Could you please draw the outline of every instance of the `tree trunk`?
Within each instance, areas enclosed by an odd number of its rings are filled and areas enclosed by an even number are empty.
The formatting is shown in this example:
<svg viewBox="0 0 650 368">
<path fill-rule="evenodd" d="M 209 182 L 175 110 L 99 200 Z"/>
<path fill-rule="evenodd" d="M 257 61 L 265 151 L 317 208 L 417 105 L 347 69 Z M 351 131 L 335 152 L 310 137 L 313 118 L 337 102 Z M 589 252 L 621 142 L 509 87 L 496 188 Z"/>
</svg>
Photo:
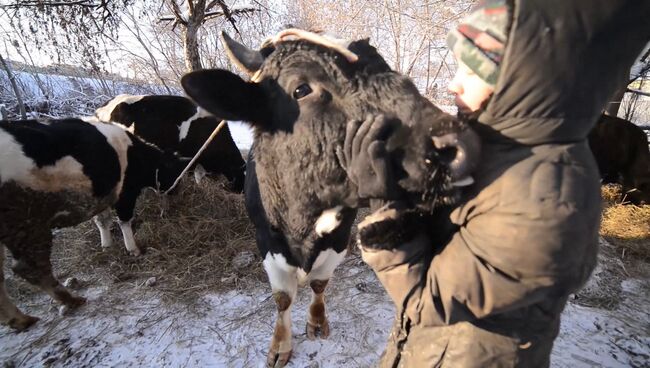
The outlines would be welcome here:
<svg viewBox="0 0 650 368">
<path fill-rule="evenodd" d="M 616 91 L 610 100 L 605 109 L 605 113 L 610 116 L 616 117 L 617 116 L 624 96 L 628 85 L 624 85 Z"/>
<path fill-rule="evenodd" d="M 188 72 L 202 69 L 202 65 L 199 50 L 197 35 L 201 23 L 188 22 L 187 26 L 184 29 L 184 45 L 185 61 L 186 67 Z"/>
<path fill-rule="evenodd" d="M 0 54 L 0 62 L 7 74 L 7 76 L 12 86 L 19 108 L 21 116 L 23 120 L 27 119 L 26 111 L 25 108 L 20 91 L 15 81 L 15 78 L 4 58 Z"/>
<path fill-rule="evenodd" d="M 8 112 L 4 104 L 0 104 L 0 120 L 7 120 L 8 118 Z"/>
</svg>

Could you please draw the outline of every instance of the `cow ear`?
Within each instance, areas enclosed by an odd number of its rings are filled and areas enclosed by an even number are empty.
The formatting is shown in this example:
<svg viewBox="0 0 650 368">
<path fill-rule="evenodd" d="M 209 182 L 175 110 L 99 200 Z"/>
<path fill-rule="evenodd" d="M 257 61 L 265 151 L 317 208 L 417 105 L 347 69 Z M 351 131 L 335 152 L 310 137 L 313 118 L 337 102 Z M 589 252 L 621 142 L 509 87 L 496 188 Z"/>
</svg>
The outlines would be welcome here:
<svg viewBox="0 0 650 368">
<path fill-rule="evenodd" d="M 270 115 L 266 113 L 267 97 L 261 85 L 251 82 L 247 82 L 235 74 L 226 70 L 215 69 L 213 70 L 202 70 L 189 73 L 182 77 L 181 83 L 187 95 L 198 105 L 219 118 L 230 120 L 240 120 L 248 122 L 253 125 L 259 125 Z"/>
<path fill-rule="evenodd" d="M 250 76 L 254 75 L 261 67 L 264 61 L 264 57 L 262 53 L 258 51 L 250 49 L 234 40 L 224 31 L 223 31 L 221 35 L 228 57 L 240 70 L 246 73 Z"/>
</svg>

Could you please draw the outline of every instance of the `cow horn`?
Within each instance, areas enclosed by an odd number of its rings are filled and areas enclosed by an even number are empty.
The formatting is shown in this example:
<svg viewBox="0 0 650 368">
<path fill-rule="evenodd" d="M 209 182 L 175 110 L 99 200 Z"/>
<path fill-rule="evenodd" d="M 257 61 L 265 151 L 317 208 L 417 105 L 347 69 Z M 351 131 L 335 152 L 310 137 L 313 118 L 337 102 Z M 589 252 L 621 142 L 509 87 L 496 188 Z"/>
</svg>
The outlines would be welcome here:
<svg viewBox="0 0 650 368">
<path fill-rule="evenodd" d="M 261 67 L 264 61 L 263 55 L 258 51 L 250 49 L 247 47 L 231 38 L 225 31 L 222 31 L 221 35 L 228 57 L 239 69 L 251 76 L 255 74 Z"/>
<path fill-rule="evenodd" d="M 272 44 L 276 44 L 283 41 L 294 40 L 303 40 L 329 48 L 336 51 L 341 54 L 350 62 L 356 62 L 360 58 L 354 52 L 350 51 L 347 47 L 349 43 L 347 41 L 330 37 L 296 28 L 289 28 L 280 32 L 271 39 Z"/>
<path fill-rule="evenodd" d="M 440 149 L 455 148 L 456 152 L 454 158 L 450 161 L 449 166 L 453 180 L 462 180 L 468 177 L 474 169 L 479 160 L 480 150 L 480 141 L 478 136 L 472 129 L 467 129 L 460 133 L 452 133 L 437 137 L 432 137 L 435 148 Z"/>
</svg>

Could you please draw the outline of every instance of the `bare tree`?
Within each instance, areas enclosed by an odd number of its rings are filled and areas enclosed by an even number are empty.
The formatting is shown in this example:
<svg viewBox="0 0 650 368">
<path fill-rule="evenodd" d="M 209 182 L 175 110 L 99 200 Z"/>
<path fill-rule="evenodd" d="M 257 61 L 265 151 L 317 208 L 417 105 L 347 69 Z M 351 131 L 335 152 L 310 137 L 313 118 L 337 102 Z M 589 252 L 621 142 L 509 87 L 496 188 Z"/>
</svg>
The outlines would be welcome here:
<svg viewBox="0 0 650 368">
<path fill-rule="evenodd" d="M 639 60 L 638 69 L 637 73 L 631 73 L 630 77 L 625 79 L 622 83 L 621 87 L 615 92 L 605 110 L 606 115 L 617 116 L 623 101 L 625 94 L 629 92 L 642 95 L 645 93 L 630 88 L 630 85 L 639 80 L 643 83 L 643 82 L 647 77 L 650 72 L 650 46 Z M 629 110 L 630 104 L 626 113 L 626 117 L 632 113 Z"/>
<path fill-rule="evenodd" d="M 213 0 L 209 2 L 206 0 L 167 0 L 173 15 L 163 16 L 159 20 L 164 21 L 172 22 L 172 29 L 179 25 L 182 27 L 185 58 L 187 72 L 202 69 L 203 67 L 199 50 L 198 33 L 205 22 L 213 18 L 222 17 L 228 21 L 238 33 L 235 16 L 252 13 L 259 9 L 251 8 L 232 9 L 222 0 Z"/>
<path fill-rule="evenodd" d="M 22 119 L 26 119 L 27 117 L 25 108 L 20 91 L 16 83 L 15 78 L 12 72 L 4 58 L 0 55 L 0 63 L 7 74 L 9 80 L 15 95 L 19 108 Z"/>
<path fill-rule="evenodd" d="M 103 57 L 102 47 L 106 35 L 116 35 L 119 22 L 118 16 L 120 10 L 130 5 L 134 0 L 9 0 L 0 4 L 0 9 L 15 32 L 30 38 L 36 48 L 44 50 L 60 62 L 76 53 L 87 66 L 96 70 L 100 69 Z"/>
<path fill-rule="evenodd" d="M 173 94 L 166 79 L 163 75 L 158 59 L 154 54 L 155 50 L 151 46 L 153 43 L 151 39 L 153 37 L 159 37 L 155 32 L 146 33 L 142 31 L 139 19 L 138 20 L 132 11 L 125 11 L 125 17 L 129 23 L 126 28 L 135 39 L 146 54 L 146 58 L 138 54 L 127 47 L 123 47 L 122 51 L 141 61 L 147 65 L 148 69 L 152 70 L 155 77 L 164 87 L 168 94 Z M 138 68 L 132 65 L 133 70 Z"/>
</svg>

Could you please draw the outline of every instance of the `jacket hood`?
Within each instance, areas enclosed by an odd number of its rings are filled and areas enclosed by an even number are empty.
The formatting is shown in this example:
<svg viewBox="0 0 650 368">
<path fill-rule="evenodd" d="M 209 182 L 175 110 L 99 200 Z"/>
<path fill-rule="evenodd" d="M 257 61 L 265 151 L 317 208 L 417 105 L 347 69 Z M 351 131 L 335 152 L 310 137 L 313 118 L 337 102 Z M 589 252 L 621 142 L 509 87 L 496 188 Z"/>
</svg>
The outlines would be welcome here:
<svg viewBox="0 0 650 368">
<path fill-rule="evenodd" d="M 559 0 L 530 1 L 516 0 L 512 3 L 512 20 L 499 78 L 492 98 L 479 118 L 478 130 L 483 130 L 486 141 L 508 139 L 524 144 L 562 143 L 584 140 L 595 123 L 603 108 L 616 89 L 626 83 L 633 60 L 650 39 L 650 2 L 627 0 L 593 0 L 587 9 L 582 2 Z M 568 12 L 576 15 L 569 19 L 557 16 Z"/>
</svg>

